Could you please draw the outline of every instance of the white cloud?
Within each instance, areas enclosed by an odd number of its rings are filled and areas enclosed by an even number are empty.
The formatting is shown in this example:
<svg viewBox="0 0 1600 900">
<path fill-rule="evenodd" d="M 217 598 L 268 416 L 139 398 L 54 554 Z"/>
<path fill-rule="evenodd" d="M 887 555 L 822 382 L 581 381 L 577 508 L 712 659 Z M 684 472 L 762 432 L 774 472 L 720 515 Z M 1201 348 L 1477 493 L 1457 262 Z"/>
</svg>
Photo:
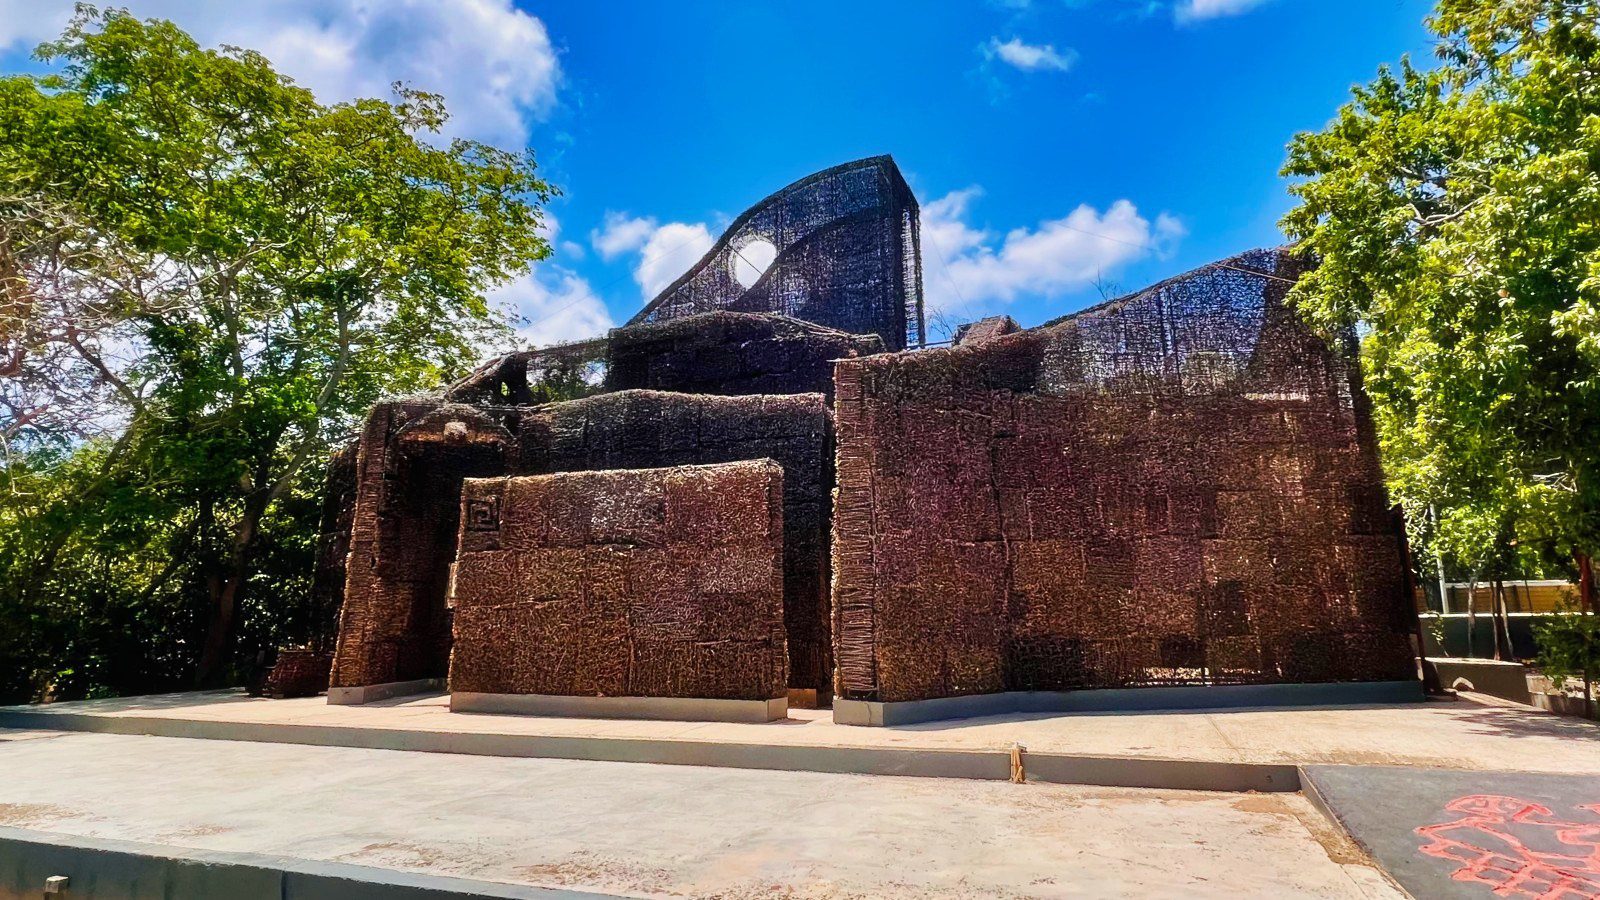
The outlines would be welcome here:
<svg viewBox="0 0 1600 900">
<path fill-rule="evenodd" d="M 1164 254 L 1187 232 L 1174 216 L 1162 212 L 1153 222 L 1141 215 L 1131 200 L 1118 200 L 1103 212 L 1082 204 L 1065 216 L 1040 222 L 1036 228 L 1016 228 L 1002 235 L 973 226 L 969 220 L 970 206 L 983 192 L 975 186 L 949 193 L 922 206 L 920 222 L 924 250 L 925 301 L 930 313 L 945 312 L 959 320 L 979 317 L 1025 294 L 1052 297 L 1083 288 L 1124 265 L 1153 254 Z"/>
<path fill-rule="evenodd" d="M 647 241 L 657 225 L 654 218 L 632 217 L 624 213 L 607 212 L 602 227 L 591 232 L 591 242 L 603 259 L 610 261 L 624 253 L 638 250 Z"/>
<path fill-rule="evenodd" d="M 634 265 L 634 278 L 645 301 L 650 300 L 700 260 L 715 242 L 706 224 L 671 222 L 662 225 L 652 217 L 635 217 L 620 213 L 611 212 L 606 214 L 604 225 L 591 233 L 591 243 L 604 259 L 611 260 L 628 253 L 637 253 L 638 258 Z"/>
<path fill-rule="evenodd" d="M 1045 70 L 1068 71 L 1077 60 L 1077 52 L 1069 48 L 1059 51 L 1052 44 L 1034 45 L 1025 43 L 1018 37 L 1002 43 L 998 37 L 991 37 L 983 49 L 987 59 L 997 59 L 1022 71 L 1040 71 Z"/>
<path fill-rule="evenodd" d="M 523 146 L 532 123 L 545 117 L 554 106 L 561 77 L 558 59 L 544 24 L 505 0 L 243 0 L 215 4 L 200 0 L 117 0 L 140 17 L 171 19 L 205 45 L 231 44 L 262 52 L 279 70 L 315 92 L 321 101 L 334 102 L 360 97 L 388 97 L 394 80 L 443 95 L 452 118 L 445 128 L 446 135 L 469 137 L 507 146 Z M 26 49 L 58 35 L 71 13 L 71 4 L 49 0 L 0 0 L 0 50 Z"/>
<path fill-rule="evenodd" d="M 614 323 L 605 305 L 584 278 L 561 266 L 547 264 L 490 292 L 488 298 L 490 302 L 507 309 L 519 318 L 517 335 L 527 346 L 540 346 L 590 338 L 604 334 Z"/>
<path fill-rule="evenodd" d="M 967 225 L 966 219 L 971 203 L 983 195 L 981 187 L 974 186 L 955 191 L 921 206 L 920 230 L 924 243 L 932 243 L 938 254 L 944 254 L 953 259 L 968 253 L 981 246 L 986 241 L 986 234 Z"/>
<path fill-rule="evenodd" d="M 45 40 L 58 36 L 61 27 L 70 18 L 71 8 L 67 3 L 51 4 L 41 3 L 36 0 L 0 0 L 0 50 L 13 49 L 13 45 L 24 45 L 27 50 Z"/>
<path fill-rule="evenodd" d="M 704 256 L 714 243 L 714 239 L 705 225 L 701 223 L 686 224 L 673 222 L 662 225 L 654 231 L 642 249 L 635 276 L 645 300 L 652 299 Z"/>
<path fill-rule="evenodd" d="M 1226 17 L 1245 13 L 1263 4 L 1267 0 L 1183 0 L 1175 9 L 1174 14 L 1178 21 L 1187 22 Z"/>
</svg>

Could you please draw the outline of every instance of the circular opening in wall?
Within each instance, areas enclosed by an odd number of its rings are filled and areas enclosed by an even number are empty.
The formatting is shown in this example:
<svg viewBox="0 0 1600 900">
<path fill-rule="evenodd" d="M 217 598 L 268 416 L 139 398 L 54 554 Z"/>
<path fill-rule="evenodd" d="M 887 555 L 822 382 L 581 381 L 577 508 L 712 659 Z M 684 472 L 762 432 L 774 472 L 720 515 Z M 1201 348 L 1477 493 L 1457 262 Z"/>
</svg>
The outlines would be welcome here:
<svg viewBox="0 0 1600 900">
<path fill-rule="evenodd" d="M 730 261 L 734 278 L 743 287 L 747 289 L 754 285 L 772 264 L 777 254 L 776 246 L 764 238 L 756 238 L 734 246 L 734 252 Z"/>
</svg>

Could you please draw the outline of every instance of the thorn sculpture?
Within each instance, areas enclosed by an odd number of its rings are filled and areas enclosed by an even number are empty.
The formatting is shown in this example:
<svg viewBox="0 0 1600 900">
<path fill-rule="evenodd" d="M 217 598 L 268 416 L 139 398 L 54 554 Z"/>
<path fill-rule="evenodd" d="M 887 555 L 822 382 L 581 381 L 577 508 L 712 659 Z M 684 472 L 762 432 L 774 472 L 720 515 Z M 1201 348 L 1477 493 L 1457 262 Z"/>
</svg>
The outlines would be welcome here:
<svg viewBox="0 0 1600 900">
<path fill-rule="evenodd" d="M 1283 301 L 1301 266 L 1287 251 L 1253 251 L 1030 330 L 1000 316 L 963 328 L 954 348 L 921 350 L 923 321 L 917 202 L 890 158 L 876 157 L 825 170 L 778 191 L 736 219 L 707 255 L 623 326 L 600 339 L 503 355 L 435 395 L 380 402 L 357 440 L 331 460 L 315 594 L 342 607 L 330 682 L 341 689 L 438 678 L 450 671 L 460 690 L 754 699 L 912 701 L 991 692 L 1197 684 L 1395 680 L 1409 676 L 1413 611 L 1407 593 L 1401 528 L 1387 506 L 1349 334 L 1331 344 L 1311 331 Z M 737 504 L 756 509 L 764 526 L 707 537 Z M 659 504 L 692 466 L 757 465 L 693 470 L 699 498 Z"/>
</svg>

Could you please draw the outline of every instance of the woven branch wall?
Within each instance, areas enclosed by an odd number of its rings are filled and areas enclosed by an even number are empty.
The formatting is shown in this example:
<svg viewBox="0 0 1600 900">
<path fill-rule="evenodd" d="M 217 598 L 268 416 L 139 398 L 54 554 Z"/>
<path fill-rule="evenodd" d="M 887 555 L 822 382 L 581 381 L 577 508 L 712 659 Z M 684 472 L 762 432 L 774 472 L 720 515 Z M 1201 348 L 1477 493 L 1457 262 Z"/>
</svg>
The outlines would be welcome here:
<svg viewBox="0 0 1600 900">
<path fill-rule="evenodd" d="M 316 636 L 318 650 L 328 650 L 332 642 L 324 643 L 326 632 L 320 630 L 331 626 L 335 634 L 344 596 L 347 558 L 349 552 L 357 487 L 357 464 L 360 441 L 352 441 L 331 454 L 324 483 L 315 566 L 312 579 L 311 591 L 319 632 Z"/>
<path fill-rule="evenodd" d="M 591 470 L 631 469 L 769 458 L 783 466 L 784 546 L 784 617 L 787 626 L 791 687 L 818 690 L 824 698 L 831 692 L 832 664 L 829 606 L 828 534 L 832 479 L 832 432 L 828 411 L 820 394 L 773 396 L 718 396 L 642 391 L 626 391 L 529 409 L 522 415 L 517 441 L 521 452 L 514 471 L 530 474 Z"/>
<path fill-rule="evenodd" d="M 259 694 L 276 699 L 316 696 L 328 687 L 332 653 L 306 648 L 281 649 L 272 667 L 266 675 Z"/>
<path fill-rule="evenodd" d="M 658 323 L 649 323 L 613 330 L 609 337 L 609 365 L 606 384 L 609 390 L 644 389 L 721 395 L 820 393 L 832 398 L 834 360 L 884 352 L 883 342 L 876 335 L 853 335 L 792 318 L 768 314 L 710 312 Z"/>
<path fill-rule="evenodd" d="M 450 638 L 449 616 L 444 603 L 455 546 L 461 484 L 464 478 L 503 475 L 513 439 L 509 431 L 482 409 L 434 400 L 381 402 L 371 412 L 359 440 L 348 565 L 331 686 L 342 687 L 441 677 L 446 673 Z"/>
<path fill-rule="evenodd" d="M 568 384 L 574 381 L 591 381 L 589 393 L 598 392 L 599 375 L 603 375 L 610 342 L 608 336 L 594 339 L 514 352 L 489 360 L 470 374 L 445 388 L 442 398 L 453 402 L 505 406 L 526 405 L 540 401 L 534 390 L 541 384 Z"/>
<path fill-rule="evenodd" d="M 873 334 L 852 334 L 779 314 L 715 311 L 614 329 L 603 338 L 512 353 L 493 359 L 444 390 L 446 401 L 505 406 L 528 405 L 539 402 L 536 392 L 541 385 L 561 385 L 570 397 L 575 380 L 588 382 L 580 396 L 632 388 L 726 395 L 812 393 L 832 394 L 832 362 L 837 359 L 885 352 L 882 339 Z"/>
<path fill-rule="evenodd" d="M 837 370 L 837 507 L 834 536 L 834 631 L 842 697 L 897 701 L 1003 691 L 1171 684 L 1377 680 L 1413 677 L 1398 523 L 1386 511 L 1370 425 L 1347 359 L 1310 333 L 1282 303 L 1294 265 L 1278 253 L 1256 251 L 1043 327 L 971 347 L 843 361 Z"/>
<path fill-rule="evenodd" d="M 667 288 L 628 323 L 660 322 L 715 310 L 778 313 L 855 334 L 876 334 L 893 350 L 924 343 L 918 203 L 890 156 L 879 156 L 842 165 L 814 174 L 777 192 L 740 215 L 701 261 Z M 748 288 L 739 279 L 740 267 L 754 275 L 751 246 L 764 240 L 777 251 L 774 260 Z"/>
<path fill-rule="evenodd" d="M 783 613 L 782 526 L 782 468 L 768 459 L 717 465 L 466 480 L 454 588 L 454 642 L 448 675 L 452 692 L 586 696 L 636 696 L 763 700 L 785 696 L 788 686 Z"/>
</svg>

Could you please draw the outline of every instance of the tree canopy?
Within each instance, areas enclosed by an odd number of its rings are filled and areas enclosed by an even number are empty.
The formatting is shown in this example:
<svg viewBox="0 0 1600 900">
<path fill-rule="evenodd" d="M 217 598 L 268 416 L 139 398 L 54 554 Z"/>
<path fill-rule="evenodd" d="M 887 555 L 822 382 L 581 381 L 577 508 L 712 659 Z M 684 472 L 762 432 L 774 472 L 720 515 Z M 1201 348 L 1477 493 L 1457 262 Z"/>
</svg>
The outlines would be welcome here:
<svg viewBox="0 0 1600 900">
<path fill-rule="evenodd" d="M 1365 373 L 1391 487 L 1429 549 L 1468 571 L 1503 572 L 1517 562 L 1584 566 L 1600 542 L 1600 4 L 1567 0 L 1441 0 L 1428 24 L 1438 39 L 1438 66 L 1422 70 L 1406 59 L 1361 88 L 1323 131 L 1295 137 L 1285 169 L 1298 205 L 1282 220 L 1285 231 L 1320 262 L 1291 295 L 1309 319 L 1330 329 L 1355 327 L 1363 334 Z"/>
<path fill-rule="evenodd" d="M 73 690 L 95 680 L 116 689 L 222 675 L 234 652 L 240 603 L 294 605 L 310 567 L 305 520 L 315 521 L 316 478 L 330 447 L 379 395 L 425 388 L 463 370 L 487 341 L 507 334 L 506 318 L 486 302 L 485 293 L 549 254 L 538 227 L 552 188 L 538 177 L 533 155 L 438 136 L 447 114 L 442 97 L 397 84 L 394 97 L 325 105 L 249 49 L 203 48 L 174 24 L 82 6 L 61 38 L 38 49 L 51 74 L 0 77 L 0 366 L 6 367 L 0 424 L 6 454 L 0 484 L 0 636 L 0 695 Z M 120 674 L 85 675 L 83 668 L 113 666 L 67 624 L 73 620 L 141 630 L 150 640 Z M 40 659 L 72 660 L 67 672 L 30 670 Z M 288 554 L 279 577 L 262 574 L 275 554 Z"/>
</svg>

